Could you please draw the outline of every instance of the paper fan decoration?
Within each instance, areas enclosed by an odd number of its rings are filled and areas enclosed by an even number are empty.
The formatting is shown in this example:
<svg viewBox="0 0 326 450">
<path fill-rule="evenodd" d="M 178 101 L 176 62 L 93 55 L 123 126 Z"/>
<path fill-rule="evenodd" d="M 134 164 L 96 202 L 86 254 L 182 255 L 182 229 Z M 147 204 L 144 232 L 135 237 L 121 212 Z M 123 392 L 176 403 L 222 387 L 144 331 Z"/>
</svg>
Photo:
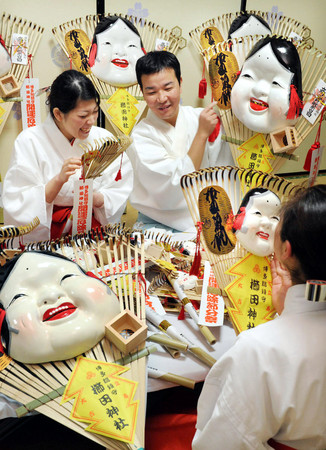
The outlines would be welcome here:
<svg viewBox="0 0 326 450">
<path fill-rule="evenodd" d="M 209 20 L 189 32 L 189 34 L 195 46 L 200 53 L 209 47 L 223 41 L 227 40 L 230 27 L 233 21 L 241 14 L 239 11 L 235 13 L 228 13 Z M 278 13 L 274 12 L 247 11 L 248 14 L 253 14 L 259 16 L 268 23 L 271 30 L 271 34 L 281 35 L 287 37 L 293 36 L 294 40 L 298 35 L 308 47 L 312 47 L 314 43 L 311 37 L 311 31 L 307 26 L 300 23 L 294 19 L 289 18 L 285 16 L 280 17 Z"/>
<path fill-rule="evenodd" d="M 122 136 L 119 138 L 110 138 L 106 140 L 99 140 L 94 148 L 89 144 L 80 144 L 85 151 L 85 152 L 82 156 L 82 163 L 83 177 L 84 179 L 95 178 L 101 175 L 106 168 L 110 166 L 128 147 L 132 141 L 130 137 L 126 136 Z"/>
<path fill-rule="evenodd" d="M 165 46 L 170 52 L 175 53 L 181 48 L 187 45 L 185 39 L 181 37 L 181 30 L 177 27 L 171 30 L 167 30 L 153 23 L 140 18 L 119 14 L 108 14 L 103 17 L 95 15 L 90 15 L 85 18 L 77 18 L 52 29 L 52 32 L 65 53 L 71 60 L 75 69 L 81 71 L 90 77 L 101 97 L 101 108 L 115 131 L 119 135 L 123 134 L 129 135 L 133 127 L 140 118 L 146 107 L 146 103 L 143 99 L 140 88 L 137 83 L 126 87 L 115 87 L 97 78 L 89 69 L 88 58 L 88 54 L 92 41 L 95 29 L 100 20 L 108 17 L 115 16 L 128 20 L 135 26 L 138 31 L 145 50 L 147 52 L 155 49 L 158 42 L 165 42 Z"/>
<path fill-rule="evenodd" d="M 144 447 L 144 438 L 146 399 L 146 360 L 144 356 L 154 350 L 150 347 L 145 349 L 143 340 L 131 353 L 122 353 L 112 342 L 105 338 L 79 358 L 40 364 L 25 364 L 19 363 L 4 355 L 0 358 L 0 392 L 24 404 L 17 412 L 21 416 L 34 409 L 109 449 L 136 449 Z M 145 322 L 145 292 L 142 280 L 145 274 L 144 239 L 139 234 L 138 245 L 131 241 L 130 234 L 123 227 L 109 226 L 98 231 L 92 231 L 85 235 L 72 236 L 56 241 L 30 244 L 27 250 L 47 250 L 60 253 L 76 262 L 87 271 L 92 270 L 95 276 L 107 283 L 119 298 L 121 314 L 129 313 L 142 326 Z M 113 389 L 111 406 L 122 399 L 132 411 L 138 406 L 138 414 L 131 413 L 128 428 L 128 437 L 121 436 L 118 431 L 119 427 L 115 429 L 116 433 L 107 428 L 110 416 L 100 411 L 86 413 L 78 408 L 85 402 L 76 403 L 72 395 L 69 401 L 69 387 L 75 388 L 70 378 L 74 370 L 74 381 L 77 377 L 77 368 L 86 363 L 93 374 L 101 375 L 104 383 L 110 383 L 103 378 L 110 371 L 113 380 L 107 388 Z M 91 432 L 85 429 L 91 424 Z M 126 388 L 121 391 L 120 385 Z"/>
<path fill-rule="evenodd" d="M 181 185 L 186 201 L 194 222 L 196 225 L 199 221 L 203 221 L 203 228 L 205 228 L 205 222 L 204 217 L 209 218 L 207 214 L 203 216 L 201 209 L 200 199 L 204 192 L 211 187 L 221 190 L 219 201 L 221 220 L 223 215 L 236 214 L 238 211 L 242 200 L 245 194 L 251 189 L 257 187 L 266 188 L 274 193 L 284 202 L 302 188 L 280 177 L 253 170 L 233 167 L 216 167 L 205 169 L 185 175 L 181 179 Z M 215 252 L 210 240 L 206 239 L 210 234 L 201 233 L 201 242 L 220 288 L 223 290 L 233 281 L 234 277 L 224 272 L 231 268 L 249 253 L 237 241 L 235 245 L 230 245 L 224 253 L 223 248 Z M 230 308 L 230 303 L 224 291 L 223 296 Z M 225 217 L 223 229 L 225 229 L 226 219 Z M 224 236 L 226 242 L 228 236 Z M 230 237 L 229 241 L 233 241 Z"/>
<path fill-rule="evenodd" d="M 0 23 L 0 35 L 4 42 L 9 53 L 12 54 L 17 46 L 22 50 L 32 63 L 38 47 L 44 28 L 23 18 L 12 16 L 9 14 L 3 13 Z M 6 121 L 13 106 L 14 102 L 10 102 L 9 99 L 19 96 L 20 89 L 28 73 L 31 64 L 20 64 L 12 62 L 10 70 L 8 74 L 1 78 L 0 83 L 0 97 L 4 97 L 5 101 L 1 103 L 0 110 L 0 133 L 1 133 Z M 26 36 L 22 44 L 19 40 L 21 35 Z M 16 40 L 21 43 L 14 42 L 14 36 L 16 36 Z"/>
<path fill-rule="evenodd" d="M 312 124 L 301 115 L 294 127 L 288 127 L 282 131 L 282 136 L 276 141 L 271 139 L 271 134 L 264 134 L 255 132 L 247 128 L 232 112 L 231 108 L 230 95 L 235 79 L 235 72 L 234 65 L 231 65 L 228 73 L 230 80 L 228 103 L 220 112 L 221 119 L 225 133 L 224 139 L 228 141 L 231 149 L 235 164 L 245 168 L 250 168 L 270 173 L 277 172 L 288 159 L 298 159 L 293 153 L 298 146 L 302 144 L 314 127 L 318 124 L 318 119 Z M 318 84 L 321 79 L 326 80 L 326 54 L 316 49 L 300 44 L 297 48 L 301 63 L 302 78 L 303 102 L 309 101 L 316 90 Z M 202 52 L 208 70 L 212 65 L 212 61 L 221 60 L 221 55 L 232 55 L 236 60 L 240 69 L 253 46 L 260 40 L 263 36 L 246 36 L 240 39 L 228 40 L 208 48 Z M 211 80 L 213 95 L 215 91 L 214 87 L 215 79 Z M 292 135 L 287 134 L 292 131 Z"/>
</svg>

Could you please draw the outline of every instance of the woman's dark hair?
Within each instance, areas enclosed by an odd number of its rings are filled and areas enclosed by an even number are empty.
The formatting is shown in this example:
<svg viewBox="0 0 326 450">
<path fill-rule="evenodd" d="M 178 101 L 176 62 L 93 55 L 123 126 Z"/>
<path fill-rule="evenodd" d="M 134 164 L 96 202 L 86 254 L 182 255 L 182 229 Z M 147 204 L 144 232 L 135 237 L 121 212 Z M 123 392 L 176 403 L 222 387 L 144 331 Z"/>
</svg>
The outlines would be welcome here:
<svg viewBox="0 0 326 450">
<path fill-rule="evenodd" d="M 283 206 L 281 212 L 281 227 L 280 236 L 282 241 L 289 241 L 291 245 L 292 251 L 299 261 L 304 278 L 303 283 L 309 279 L 322 280 L 326 280 L 326 266 L 325 262 L 326 246 L 326 185 L 315 185 L 300 192 L 292 199 Z"/>
<path fill-rule="evenodd" d="M 85 75 L 75 70 L 67 70 L 57 77 L 52 84 L 48 98 L 46 103 L 49 105 L 51 115 L 54 119 L 54 114 L 53 112 L 54 108 L 58 108 L 61 112 L 65 114 L 74 109 L 76 107 L 78 100 L 95 100 L 97 105 L 99 105 L 100 101 L 99 95 L 90 79 Z"/>
<path fill-rule="evenodd" d="M 136 70 L 137 80 L 141 89 L 143 88 L 141 79 L 142 75 L 147 75 L 154 74 L 160 72 L 165 69 L 173 69 L 179 85 L 181 81 L 181 73 L 180 64 L 178 60 L 174 54 L 170 52 L 166 51 L 151 51 L 137 60 L 136 66 Z"/>
<path fill-rule="evenodd" d="M 271 32 L 271 30 L 268 24 L 263 18 L 258 15 L 254 14 L 250 14 L 246 12 L 241 12 L 240 15 L 235 18 L 231 24 L 228 35 L 228 39 L 231 39 L 231 35 L 240 28 L 244 24 L 248 21 L 250 17 L 254 17 L 256 19 L 263 25 Z"/>
<path fill-rule="evenodd" d="M 270 43 L 273 53 L 281 65 L 291 72 L 293 73 L 291 83 L 296 87 L 298 96 L 302 101 L 302 78 L 300 57 L 294 44 L 290 41 L 281 37 L 273 36 L 266 36 L 257 42 L 251 50 L 246 59 L 247 60 L 261 49 Z"/>
<path fill-rule="evenodd" d="M 96 35 L 106 30 L 115 24 L 118 19 L 122 20 L 128 27 L 132 31 L 137 35 L 138 35 L 140 39 L 141 47 L 144 48 L 144 46 L 138 30 L 134 24 L 127 19 L 117 16 L 113 15 L 104 18 L 98 23 L 95 29 L 93 37 L 92 44 L 97 44 L 97 42 Z"/>
</svg>

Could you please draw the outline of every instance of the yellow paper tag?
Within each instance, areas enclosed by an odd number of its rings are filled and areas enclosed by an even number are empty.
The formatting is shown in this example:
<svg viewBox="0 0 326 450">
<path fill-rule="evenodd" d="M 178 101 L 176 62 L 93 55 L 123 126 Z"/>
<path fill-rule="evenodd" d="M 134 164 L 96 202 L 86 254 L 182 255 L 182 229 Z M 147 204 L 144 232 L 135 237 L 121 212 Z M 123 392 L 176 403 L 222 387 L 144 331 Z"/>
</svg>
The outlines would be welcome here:
<svg viewBox="0 0 326 450">
<path fill-rule="evenodd" d="M 225 288 L 232 306 L 228 311 L 239 332 L 240 332 L 271 320 L 276 312 L 272 304 L 272 279 L 269 258 L 255 255 L 249 253 L 224 273 L 238 277 Z"/>
<path fill-rule="evenodd" d="M 0 105 L 0 125 L 3 121 L 3 117 L 6 112 L 6 110 L 2 107 Z"/>
<path fill-rule="evenodd" d="M 252 169 L 268 173 L 272 172 L 272 167 L 269 162 L 269 159 L 273 160 L 275 158 L 268 145 L 262 133 L 257 133 L 241 145 L 238 149 L 243 152 L 237 159 L 239 167 Z"/>
<path fill-rule="evenodd" d="M 65 38 L 65 44 L 74 65 L 77 70 L 85 74 L 90 74 L 90 67 L 88 61 L 88 56 L 91 44 L 90 40 L 84 31 L 80 29 L 74 29 L 66 33 Z"/>
<path fill-rule="evenodd" d="M 205 188 L 200 192 L 198 200 L 199 207 L 200 219 L 203 224 L 202 230 L 205 241 L 210 251 L 215 254 L 226 254 L 233 250 L 236 242 L 236 238 L 232 231 L 226 227 L 228 218 L 232 212 L 232 207 L 228 196 L 224 189 L 219 186 L 210 186 Z"/>
<path fill-rule="evenodd" d="M 83 357 L 78 357 L 77 361 L 62 398 L 61 404 L 75 397 L 75 399 L 70 418 L 74 420 L 90 423 L 86 430 L 90 432 L 99 434 L 125 442 L 133 443 L 138 413 L 139 401 L 133 401 L 133 399 L 138 383 L 118 376 L 129 369 L 119 365 L 90 359 Z"/>
<path fill-rule="evenodd" d="M 107 110 L 107 114 L 108 113 L 112 119 L 112 121 L 124 134 L 129 135 L 133 128 L 136 122 L 136 118 L 140 111 L 134 106 L 138 103 L 137 99 L 130 94 L 126 89 L 122 88 L 118 88 L 114 94 L 110 98 L 107 103 L 111 105 Z"/>
</svg>

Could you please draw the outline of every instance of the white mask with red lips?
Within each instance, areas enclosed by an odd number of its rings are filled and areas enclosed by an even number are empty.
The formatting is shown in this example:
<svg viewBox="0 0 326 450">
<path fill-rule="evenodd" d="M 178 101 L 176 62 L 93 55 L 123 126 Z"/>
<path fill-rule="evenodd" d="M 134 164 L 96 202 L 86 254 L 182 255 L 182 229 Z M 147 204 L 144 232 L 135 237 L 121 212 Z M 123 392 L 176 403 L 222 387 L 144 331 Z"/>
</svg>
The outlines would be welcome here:
<svg viewBox="0 0 326 450">
<path fill-rule="evenodd" d="M 25 363 L 37 363 L 67 359 L 77 356 L 93 347 L 104 337 L 106 323 L 120 313 L 119 301 L 114 293 L 101 281 L 86 275 L 75 262 L 55 256 L 35 252 L 26 252 L 19 258 L 2 287 L 0 294 L 0 300 L 6 311 L 6 319 L 11 331 L 10 342 L 8 353 L 13 359 Z"/>
<path fill-rule="evenodd" d="M 261 133 L 271 133 L 275 131 L 284 129 L 285 127 L 294 125 L 297 119 L 291 120 L 287 119 L 290 101 L 290 87 L 293 76 L 293 73 L 287 69 L 279 62 L 274 54 L 270 42 L 245 61 L 239 77 L 232 89 L 231 94 L 231 106 L 233 114 L 249 129 Z"/>
<path fill-rule="evenodd" d="M 119 18 L 114 24 L 104 31 L 96 34 L 97 48 L 97 52 L 94 64 L 91 68 L 92 73 L 99 79 L 115 87 L 127 87 L 137 83 L 135 68 L 137 60 L 142 56 L 144 56 L 144 52 L 141 46 L 140 37 L 133 31 Z"/>
<path fill-rule="evenodd" d="M 279 221 L 278 213 L 280 205 L 280 200 L 274 193 L 270 191 L 265 192 L 252 195 L 245 209 L 245 216 L 241 228 L 236 231 L 236 236 L 241 245 L 249 252 L 258 256 L 268 256 L 274 252 L 274 235 L 276 227 Z"/>
</svg>

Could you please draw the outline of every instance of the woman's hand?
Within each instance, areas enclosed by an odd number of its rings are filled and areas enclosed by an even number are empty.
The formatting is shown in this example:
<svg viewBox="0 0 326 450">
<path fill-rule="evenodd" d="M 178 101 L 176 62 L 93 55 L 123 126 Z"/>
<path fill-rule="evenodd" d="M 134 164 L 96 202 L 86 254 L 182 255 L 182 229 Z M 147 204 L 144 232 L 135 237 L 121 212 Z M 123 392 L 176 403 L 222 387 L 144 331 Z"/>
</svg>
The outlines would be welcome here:
<svg viewBox="0 0 326 450">
<path fill-rule="evenodd" d="M 61 183 L 62 181 L 62 185 L 67 182 L 71 175 L 75 174 L 76 170 L 77 170 L 81 167 L 82 163 L 81 162 L 81 158 L 77 158 L 73 157 L 64 161 L 60 173 L 58 174 L 58 178 Z"/>
<path fill-rule="evenodd" d="M 284 308 L 284 304 L 286 295 L 288 288 L 292 286 L 292 282 L 289 273 L 287 269 L 283 267 L 274 254 L 274 256 L 271 262 L 272 286 L 272 303 L 278 314 L 281 314 Z"/>
<path fill-rule="evenodd" d="M 98 208 L 102 208 L 100 207 L 104 206 L 104 197 L 102 193 L 96 192 L 94 190 L 93 195 L 93 207 Z"/>
<path fill-rule="evenodd" d="M 60 173 L 54 177 L 46 184 L 45 189 L 45 197 L 47 203 L 52 203 L 60 191 L 62 187 L 76 171 L 76 170 L 80 168 L 82 164 L 80 158 L 73 158 L 75 157 L 65 160 L 62 166 Z"/>
</svg>

